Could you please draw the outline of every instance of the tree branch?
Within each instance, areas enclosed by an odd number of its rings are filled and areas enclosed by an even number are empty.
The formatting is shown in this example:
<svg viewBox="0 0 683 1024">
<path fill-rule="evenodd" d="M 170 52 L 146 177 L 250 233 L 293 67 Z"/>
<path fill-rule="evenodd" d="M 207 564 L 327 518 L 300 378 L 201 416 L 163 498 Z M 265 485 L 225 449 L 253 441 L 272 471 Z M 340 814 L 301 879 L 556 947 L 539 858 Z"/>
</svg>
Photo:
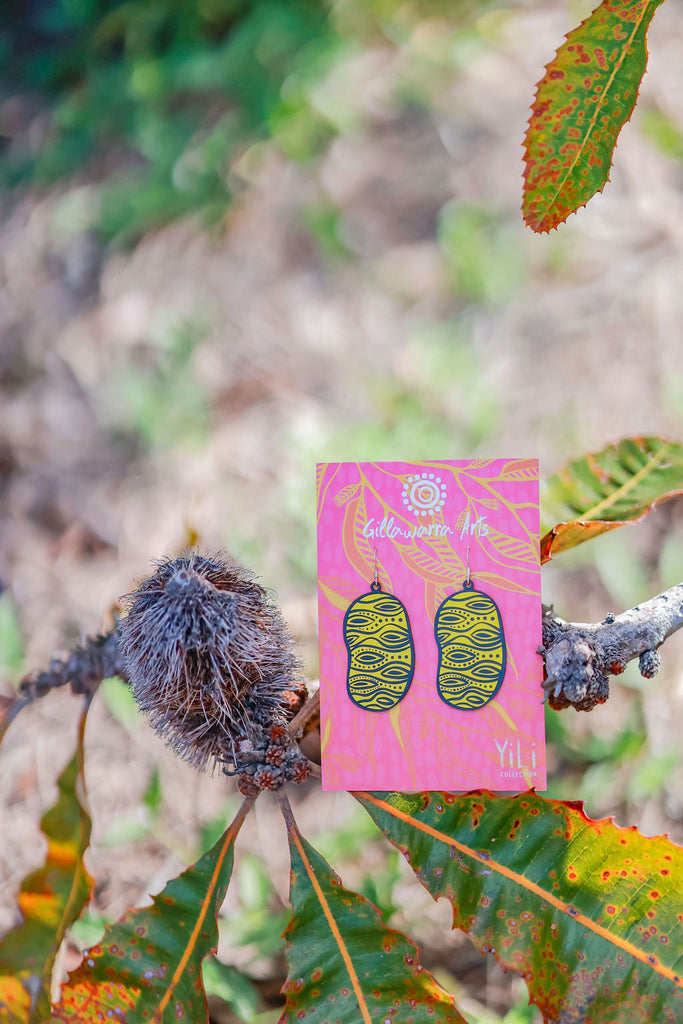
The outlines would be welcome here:
<svg viewBox="0 0 683 1024">
<path fill-rule="evenodd" d="M 120 648 L 118 627 L 108 633 L 96 636 L 87 637 L 83 643 L 72 650 L 66 659 L 53 658 L 47 670 L 26 676 L 19 685 L 19 693 L 27 703 L 43 696 L 54 689 L 70 684 L 72 691 L 76 694 L 92 695 L 104 679 L 117 676 L 128 682 Z"/>
<path fill-rule="evenodd" d="M 660 657 L 657 650 L 667 637 L 683 626 L 683 582 L 643 603 L 616 616 L 610 612 L 601 623 L 569 623 L 555 615 L 552 609 L 544 609 L 543 626 L 543 644 L 538 653 L 543 655 L 547 677 L 543 685 L 549 705 L 557 710 L 572 706 L 577 710 L 589 711 L 597 704 L 605 702 L 609 695 L 608 675 L 619 675 L 630 660 L 638 656 L 640 673 L 647 678 L 654 676 L 660 667 Z"/>
<path fill-rule="evenodd" d="M 630 660 L 638 656 L 640 673 L 648 679 L 655 675 L 660 666 L 659 647 L 670 635 L 683 626 L 683 582 L 643 603 L 616 616 L 610 613 L 601 623 L 568 623 L 548 608 L 544 608 L 543 625 L 543 644 L 537 652 L 543 655 L 546 675 L 543 685 L 549 705 L 557 711 L 571 706 L 578 710 L 590 710 L 597 704 L 605 702 L 609 695 L 608 676 L 620 674 Z M 18 698 L 7 717 L 5 728 L 22 707 L 56 688 L 69 684 L 76 694 L 92 694 L 103 679 L 116 675 L 128 681 L 119 648 L 118 633 L 116 629 L 109 634 L 89 638 L 64 660 L 53 659 L 47 671 L 25 678 L 20 685 Z M 319 763 L 318 737 L 319 695 L 317 691 L 289 723 L 290 736 L 299 742 L 309 759 Z"/>
</svg>

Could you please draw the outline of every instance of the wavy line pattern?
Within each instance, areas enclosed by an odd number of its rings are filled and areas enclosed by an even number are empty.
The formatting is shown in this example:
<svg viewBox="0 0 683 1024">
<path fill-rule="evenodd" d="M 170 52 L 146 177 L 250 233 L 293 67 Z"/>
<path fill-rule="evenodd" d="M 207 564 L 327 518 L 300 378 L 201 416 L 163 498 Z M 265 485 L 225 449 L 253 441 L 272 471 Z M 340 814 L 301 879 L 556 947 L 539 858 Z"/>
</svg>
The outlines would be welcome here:
<svg viewBox="0 0 683 1024">
<path fill-rule="evenodd" d="M 534 784 L 544 784 L 543 715 L 534 687 L 540 684 L 540 664 L 534 652 L 540 640 L 540 604 L 538 570 L 538 467 L 534 460 L 329 464 L 319 484 L 318 524 L 321 633 L 320 658 L 322 718 L 331 725 L 323 766 L 324 789 L 464 789 L 486 784 L 509 790 L 525 783 L 513 764 L 501 765 L 500 748 L 513 732 L 523 754 L 534 746 L 536 757 Z M 493 597 L 501 618 L 486 622 L 486 612 L 469 638 L 444 615 L 440 625 L 455 636 L 443 637 L 441 664 L 434 628 L 437 611 L 465 579 L 467 546 L 478 599 Z M 405 484 L 417 472 L 437 475 L 446 488 L 445 505 L 434 514 L 416 517 L 404 503 Z M 386 635 L 374 614 L 375 595 L 365 594 L 375 566 L 379 569 L 383 600 L 391 601 Z M 386 710 L 386 715 L 364 713 Z"/>
<path fill-rule="evenodd" d="M 369 711 L 385 711 L 395 706 L 405 695 L 413 678 L 414 668 L 414 652 L 413 639 L 406 611 L 400 600 L 393 595 L 377 591 L 362 595 L 349 606 L 344 619 L 343 632 L 349 659 L 348 666 L 347 689 L 350 699 L 358 706 Z"/>
<path fill-rule="evenodd" d="M 451 707 L 472 710 L 483 707 L 494 697 L 501 685 L 505 674 L 506 650 L 501 615 L 492 597 L 469 588 L 447 597 L 438 609 L 435 621 L 435 636 L 439 653 L 437 688 L 440 697 Z"/>
</svg>

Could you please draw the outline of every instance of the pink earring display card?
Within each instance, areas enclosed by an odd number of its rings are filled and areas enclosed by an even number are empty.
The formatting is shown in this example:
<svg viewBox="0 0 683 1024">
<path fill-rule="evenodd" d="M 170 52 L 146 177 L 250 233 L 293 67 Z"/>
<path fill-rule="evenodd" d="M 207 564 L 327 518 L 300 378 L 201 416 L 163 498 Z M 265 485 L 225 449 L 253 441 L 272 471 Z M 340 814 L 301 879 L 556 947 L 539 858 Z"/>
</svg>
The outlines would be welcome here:
<svg viewBox="0 0 683 1024">
<path fill-rule="evenodd" d="M 535 651 L 541 642 L 538 461 L 511 459 L 458 461 L 320 464 L 317 469 L 320 678 L 323 790 L 466 790 L 485 786 L 499 791 L 546 787 L 542 674 L 542 661 Z"/>
</svg>

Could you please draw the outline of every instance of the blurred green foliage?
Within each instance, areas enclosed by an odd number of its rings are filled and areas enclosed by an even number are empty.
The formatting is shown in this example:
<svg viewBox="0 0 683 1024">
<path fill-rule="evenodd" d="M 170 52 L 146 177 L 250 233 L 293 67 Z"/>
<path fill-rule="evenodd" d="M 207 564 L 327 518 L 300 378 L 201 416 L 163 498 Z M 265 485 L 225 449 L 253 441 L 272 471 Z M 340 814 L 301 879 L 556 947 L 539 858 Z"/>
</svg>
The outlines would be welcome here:
<svg viewBox="0 0 683 1024">
<path fill-rule="evenodd" d="M 268 133 L 270 120 L 283 125 L 305 101 L 305 87 L 283 100 L 283 85 L 309 46 L 309 69 L 325 63 L 333 41 L 325 6 L 312 0 L 210 0 L 189 4 L 176 0 L 125 2 L 110 0 L 50 0 L 7 12 L 0 45 L 4 56 L 3 93 L 38 95 L 46 115 L 40 139 L 21 132 L 5 146 L 0 166 L 3 183 L 11 187 L 23 181 L 45 184 L 76 172 L 90 179 L 108 178 L 99 195 L 97 227 L 105 239 L 132 240 L 157 223 L 197 210 L 208 223 L 221 215 L 238 182 L 231 179 L 231 160 L 240 149 Z"/>
<path fill-rule="evenodd" d="M 259 1018 L 261 1002 L 258 991 L 248 978 L 234 967 L 223 963 L 214 956 L 208 956 L 202 964 L 202 978 L 207 997 L 217 996 L 230 1006 L 238 1017 L 247 1024 L 251 1024 Z"/>
<path fill-rule="evenodd" d="M 519 248 L 518 234 L 513 225 L 506 223 L 495 211 L 484 206 L 465 202 L 451 202 L 441 210 L 438 231 L 439 241 L 456 290 L 469 299 L 482 304 L 498 305 L 510 300 L 524 284 L 525 266 Z"/>
<path fill-rule="evenodd" d="M 448 14 L 451 22 L 483 7 L 488 0 L 465 0 L 455 8 L 441 0 L 404 4 L 396 0 L 218 0 L 35 0 L 23 5 L 7 5 L 0 23 L 0 138 L 0 181 L 4 186 L 47 185 L 66 175 L 100 183 L 93 225 L 105 241 L 132 242 L 153 226 L 189 213 L 198 213 L 207 225 L 221 217 L 231 197 L 244 186 L 244 154 L 261 139 L 273 138 L 290 159 L 307 159 L 319 152 L 336 132 L 353 126 L 352 108 L 319 91 L 319 84 L 360 39 L 376 36 L 398 43 L 408 38 L 418 16 Z"/>
<path fill-rule="evenodd" d="M 205 391 L 194 370 L 194 354 L 206 331 L 201 317 L 176 317 L 161 323 L 138 360 L 127 361 L 108 379 L 104 399 L 105 415 L 114 430 L 121 430 L 131 435 L 147 449 L 184 449 L 199 446 L 207 438 L 209 414 Z"/>
<path fill-rule="evenodd" d="M 24 647 L 15 607 L 9 592 L 0 593 L 0 669 L 5 676 L 13 678 L 17 677 L 23 664 L 24 658 Z"/>
<path fill-rule="evenodd" d="M 683 161 L 683 133 L 678 125 L 662 111 L 658 109 L 651 108 L 640 111 L 640 124 L 643 134 L 666 156 Z"/>
<path fill-rule="evenodd" d="M 104 701 L 110 714 L 128 731 L 132 733 L 140 723 L 140 712 L 130 687 L 116 676 L 103 681 L 99 689 L 99 694 Z"/>
</svg>

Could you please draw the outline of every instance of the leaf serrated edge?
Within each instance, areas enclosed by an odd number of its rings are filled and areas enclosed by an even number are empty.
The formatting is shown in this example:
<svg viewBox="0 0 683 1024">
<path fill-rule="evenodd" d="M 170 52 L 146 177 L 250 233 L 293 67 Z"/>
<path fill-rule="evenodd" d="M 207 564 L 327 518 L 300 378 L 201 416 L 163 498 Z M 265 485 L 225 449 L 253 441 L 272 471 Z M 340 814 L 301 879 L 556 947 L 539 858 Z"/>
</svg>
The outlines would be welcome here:
<svg viewBox="0 0 683 1024">
<path fill-rule="evenodd" d="M 557 523 L 542 536 L 540 544 L 541 566 L 553 559 L 554 540 L 564 532 L 563 527 L 600 525 L 604 527 L 600 534 L 624 526 L 636 525 L 654 510 L 656 506 L 683 494 L 683 488 L 676 488 L 654 498 L 650 505 L 637 517 L 621 520 L 580 519 L 568 520 Z M 558 476 L 564 473 L 569 474 L 569 466 L 576 462 L 595 459 L 610 448 L 617 454 L 621 443 L 630 442 L 640 447 L 652 440 L 660 442 L 662 447 L 656 452 L 651 461 L 647 463 L 625 484 L 613 494 L 620 493 L 634 485 L 633 481 L 642 473 L 641 479 L 650 471 L 658 466 L 664 457 L 672 447 L 678 447 L 679 443 L 666 438 L 638 435 L 634 437 L 624 438 L 606 445 L 599 452 L 589 452 L 577 459 L 569 460 L 553 476 Z M 591 512 L 605 505 L 606 499 L 586 512 Z M 615 496 L 611 494 L 610 501 Z M 561 548 L 558 554 L 565 550 Z"/>
<path fill-rule="evenodd" d="M 482 855 L 470 847 L 409 815 L 385 801 L 378 799 L 372 792 L 359 791 L 351 794 L 361 801 L 365 800 L 446 845 L 454 847 L 464 855 L 470 857 L 489 869 L 493 868 L 505 877 L 527 889 L 568 916 L 575 921 L 648 966 L 654 971 L 679 988 L 683 989 L 683 978 L 671 969 L 661 964 L 651 955 L 622 939 L 581 913 L 576 908 L 543 889 L 538 885 L 494 860 L 488 854 Z M 459 796 L 466 797 L 477 795 L 498 799 L 518 799 L 524 796 L 533 796 L 547 803 L 578 810 L 587 823 L 594 825 L 609 824 L 620 832 L 639 832 L 636 826 L 622 827 L 616 824 L 613 818 L 592 819 L 585 813 L 583 801 L 563 801 L 539 797 L 534 788 L 510 798 L 499 798 L 493 791 L 485 789 L 472 791 Z M 665 839 L 677 848 L 682 849 L 666 835 L 642 838 Z M 437 901 L 441 896 L 432 896 Z"/>
<path fill-rule="evenodd" d="M 522 203 L 520 207 L 525 225 L 536 233 L 543 234 L 555 230 L 581 209 L 585 208 L 595 195 L 602 194 L 606 186 L 611 180 L 610 174 L 614 163 L 614 156 L 623 128 L 630 122 L 640 94 L 640 89 L 647 70 L 649 51 L 647 43 L 647 28 L 644 41 L 645 57 L 645 67 L 636 87 L 633 105 L 619 128 L 610 156 L 610 165 L 603 185 L 594 192 L 582 203 L 553 221 L 546 212 L 542 218 L 532 220 L 525 210 L 526 190 L 528 179 L 530 145 L 528 140 L 536 102 L 545 74 L 555 62 L 559 54 L 571 36 L 588 23 L 602 5 L 602 0 L 591 13 L 565 35 L 563 40 L 552 58 L 543 68 L 543 74 L 537 83 L 524 138 L 523 149 L 524 170 L 522 176 L 524 184 Z M 616 73 L 615 68 L 591 120 L 589 128 L 593 129 L 599 112 L 604 104 L 604 99 Z M 621 61 L 618 66 L 621 67 L 635 35 L 642 21 L 642 17 L 634 29 Z M 570 172 L 577 162 L 577 156 L 552 199 L 554 204 Z M 581 148 L 578 152 L 582 152 L 590 132 L 586 132 Z M 660 0 L 651 17 L 650 23 L 656 10 L 665 0 Z M 647 2 L 643 8 L 643 16 L 647 8 Z"/>
<path fill-rule="evenodd" d="M 336 943 L 350 979 L 363 1020 L 364 1024 L 372 1024 L 372 1020 L 356 969 L 344 939 L 340 931 L 318 879 L 304 849 L 301 836 L 295 824 L 286 819 L 287 831 L 290 839 L 295 846 L 300 857 Z"/>
</svg>

